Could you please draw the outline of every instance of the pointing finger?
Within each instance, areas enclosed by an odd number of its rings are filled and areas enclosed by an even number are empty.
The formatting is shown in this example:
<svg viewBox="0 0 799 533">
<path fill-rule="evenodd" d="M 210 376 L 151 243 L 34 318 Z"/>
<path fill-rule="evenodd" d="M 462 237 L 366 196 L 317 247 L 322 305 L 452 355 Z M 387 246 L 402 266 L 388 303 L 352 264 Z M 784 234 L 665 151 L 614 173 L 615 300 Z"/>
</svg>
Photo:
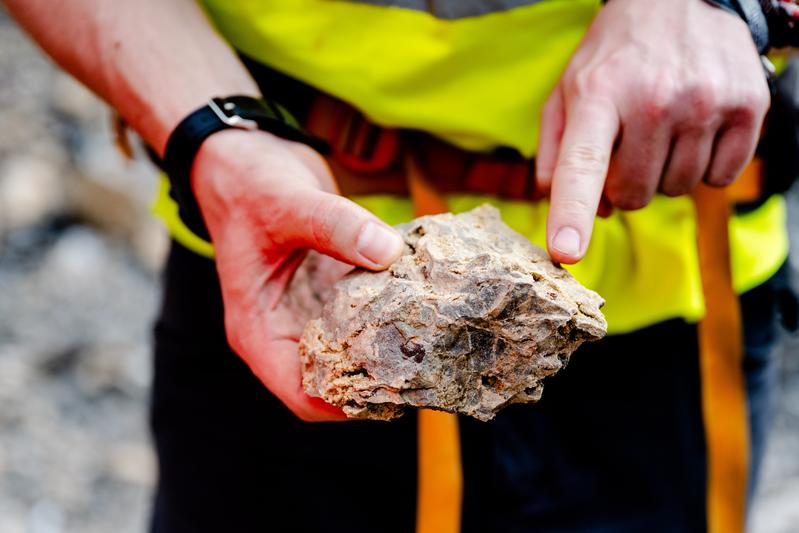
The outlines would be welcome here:
<svg viewBox="0 0 799 533">
<path fill-rule="evenodd" d="M 568 110 L 565 128 L 556 167 L 553 175 L 550 210 L 547 229 L 549 253 L 554 261 L 570 264 L 579 261 L 585 253 L 590 239 L 594 220 L 602 193 L 615 140 L 619 131 L 619 119 L 616 107 L 606 100 L 586 98 L 578 101 Z"/>
</svg>

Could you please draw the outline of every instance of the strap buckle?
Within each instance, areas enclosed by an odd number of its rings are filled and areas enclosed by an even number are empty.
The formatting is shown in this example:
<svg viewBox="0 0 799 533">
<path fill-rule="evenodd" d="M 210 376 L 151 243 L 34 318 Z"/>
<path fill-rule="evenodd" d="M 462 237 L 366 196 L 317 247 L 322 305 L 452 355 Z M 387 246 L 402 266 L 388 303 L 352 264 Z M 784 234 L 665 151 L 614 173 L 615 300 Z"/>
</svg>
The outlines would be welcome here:
<svg viewBox="0 0 799 533">
<path fill-rule="evenodd" d="M 259 129 L 259 125 L 255 120 L 247 119 L 235 113 L 236 108 L 236 104 L 217 97 L 209 100 L 208 106 L 223 123 L 230 127 L 250 131 L 254 131 Z"/>
</svg>

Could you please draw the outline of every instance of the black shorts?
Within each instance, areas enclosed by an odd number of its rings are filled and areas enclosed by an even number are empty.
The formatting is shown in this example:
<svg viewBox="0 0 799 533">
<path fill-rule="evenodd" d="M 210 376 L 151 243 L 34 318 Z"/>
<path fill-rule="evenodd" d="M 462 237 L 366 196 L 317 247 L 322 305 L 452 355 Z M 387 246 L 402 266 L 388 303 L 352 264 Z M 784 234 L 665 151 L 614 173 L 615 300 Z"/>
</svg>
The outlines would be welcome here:
<svg viewBox="0 0 799 533">
<path fill-rule="evenodd" d="M 152 398 L 152 425 L 159 459 L 160 473 L 152 524 L 153 533 L 287 532 L 413 532 L 415 523 L 416 487 L 416 417 L 410 413 L 398 421 L 310 424 L 299 421 L 265 389 L 227 345 L 219 285 L 213 263 L 174 244 L 166 269 L 163 309 L 155 334 L 155 379 Z M 539 404 L 511 406 L 489 423 L 460 418 L 464 479 L 463 530 L 471 532 L 699 532 L 705 530 L 706 453 L 702 422 L 696 326 L 674 319 L 628 335 L 613 336 L 580 348 L 564 371 L 548 381 Z M 775 366 L 769 355 L 776 336 L 777 296 L 774 288 L 786 273 L 783 269 L 773 280 L 742 296 L 746 339 L 744 368 L 748 390 L 753 474 L 757 470 L 771 413 Z"/>
</svg>

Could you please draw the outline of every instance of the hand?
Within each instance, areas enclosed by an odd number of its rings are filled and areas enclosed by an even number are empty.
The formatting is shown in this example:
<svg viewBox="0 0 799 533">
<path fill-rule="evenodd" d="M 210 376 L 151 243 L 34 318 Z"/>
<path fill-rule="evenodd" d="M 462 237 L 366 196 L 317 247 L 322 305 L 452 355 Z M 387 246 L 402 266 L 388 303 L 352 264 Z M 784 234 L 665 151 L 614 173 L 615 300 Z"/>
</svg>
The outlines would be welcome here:
<svg viewBox="0 0 799 533">
<path fill-rule="evenodd" d="M 736 16 L 697 0 L 610 0 L 598 15 L 545 106 L 537 158 L 537 174 L 542 194 L 550 193 L 551 206 L 547 229 L 549 253 L 556 262 L 573 263 L 583 258 L 589 243 L 594 219 L 602 196 L 609 205 L 621 209 L 639 209 L 648 204 L 657 191 L 669 196 L 688 195 L 702 180 L 713 187 L 730 185 L 752 157 L 770 100 L 762 66 L 746 25 Z"/>
<path fill-rule="evenodd" d="M 307 317 L 302 306 L 287 304 L 286 289 L 309 248 L 345 263 L 375 270 L 386 268 L 402 253 L 403 242 L 398 234 L 367 211 L 337 194 L 334 181 L 323 159 L 308 147 L 279 139 L 267 133 L 230 130 L 213 135 L 203 144 L 195 162 L 192 178 L 193 187 L 214 244 L 225 310 L 225 326 L 230 345 L 248 364 L 259 379 L 300 418 L 309 421 L 345 419 L 342 412 L 318 399 L 307 396 L 302 388 L 298 341 Z M 316 271 L 327 278 L 322 284 L 329 284 L 349 268 L 329 258 Z"/>
</svg>

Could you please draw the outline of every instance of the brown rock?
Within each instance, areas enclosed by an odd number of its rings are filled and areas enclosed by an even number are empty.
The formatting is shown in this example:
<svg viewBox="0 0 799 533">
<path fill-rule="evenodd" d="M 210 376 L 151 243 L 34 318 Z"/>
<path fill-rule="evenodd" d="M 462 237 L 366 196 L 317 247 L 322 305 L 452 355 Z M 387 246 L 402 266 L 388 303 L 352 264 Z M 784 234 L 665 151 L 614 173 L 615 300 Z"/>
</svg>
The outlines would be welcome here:
<svg viewBox="0 0 799 533">
<path fill-rule="evenodd" d="M 584 341 L 599 339 L 606 334 L 606 322 L 599 309 L 605 303 L 599 295 L 581 286 L 567 271 L 552 263 L 547 254 L 503 223 L 494 207 L 483 206 L 465 214 L 426 216 L 400 226 L 407 245 L 406 253 L 386 272 L 355 271 L 337 283 L 324 306 L 321 317 L 307 323 L 300 344 L 306 392 L 341 407 L 350 417 L 388 420 L 402 415 L 405 406 L 430 408 L 460 413 L 487 421 L 508 404 L 537 401 L 542 395 L 542 380 L 564 367 L 573 351 Z"/>
</svg>

